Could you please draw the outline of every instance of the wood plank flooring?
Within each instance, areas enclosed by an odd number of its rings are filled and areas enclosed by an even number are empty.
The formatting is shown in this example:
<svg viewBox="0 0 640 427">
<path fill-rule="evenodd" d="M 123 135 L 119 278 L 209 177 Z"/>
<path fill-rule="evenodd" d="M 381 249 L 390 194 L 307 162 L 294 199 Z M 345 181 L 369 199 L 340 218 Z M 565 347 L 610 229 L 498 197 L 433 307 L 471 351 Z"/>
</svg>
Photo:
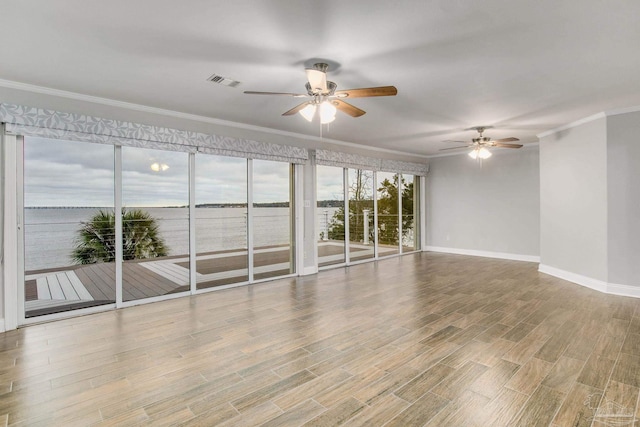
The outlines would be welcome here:
<svg viewBox="0 0 640 427">
<path fill-rule="evenodd" d="M 604 294 L 536 272 L 538 264 L 434 253 L 420 253 L 371 263 L 325 271 L 313 276 L 280 280 L 32 326 L 0 334 L 0 423 L 13 426 L 166 425 L 209 426 L 334 426 L 595 426 L 634 425 L 640 414 L 640 300 Z"/>
</svg>

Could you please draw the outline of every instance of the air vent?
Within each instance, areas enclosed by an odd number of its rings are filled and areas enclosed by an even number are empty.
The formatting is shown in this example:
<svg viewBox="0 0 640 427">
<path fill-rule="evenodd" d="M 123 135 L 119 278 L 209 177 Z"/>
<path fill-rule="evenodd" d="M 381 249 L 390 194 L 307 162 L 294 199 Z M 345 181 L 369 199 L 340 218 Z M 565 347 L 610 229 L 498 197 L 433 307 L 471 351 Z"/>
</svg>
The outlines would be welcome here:
<svg viewBox="0 0 640 427">
<path fill-rule="evenodd" d="M 241 82 L 218 75 L 214 74 L 207 79 L 207 80 L 212 82 L 230 87 L 237 87 L 240 83 Z"/>
</svg>

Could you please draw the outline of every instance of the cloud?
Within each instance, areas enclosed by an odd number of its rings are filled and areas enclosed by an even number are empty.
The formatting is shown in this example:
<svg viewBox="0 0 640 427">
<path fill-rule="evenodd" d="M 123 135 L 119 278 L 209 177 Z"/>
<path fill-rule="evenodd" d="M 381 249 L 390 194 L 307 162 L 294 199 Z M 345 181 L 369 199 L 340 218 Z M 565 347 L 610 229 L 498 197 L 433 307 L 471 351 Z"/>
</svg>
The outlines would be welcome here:
<svg viewBox="0 0 640 427">
<path fill-rule="evenodd" d="M 114 147 L 110 145 L 27 137 L 25 141 L 25 206 L 87 206 L 104 207 L 113 206 L 114 182 Z M 189 203 L 189 169 L 187 153 L 128 147 L 122 147 L 122 201 L 124 206 L 139 207 L 183 206 Z M 196 157 L 196 203 L 247 203 L 247 159 L 202 154 L 198 153 Z M 290 201 L 289 163 L 260 160 L 253 160 L 254 198 L 255 203 Z"/>
<path fill-rule="evenodd" d="M 344 200 L 343 179 L 343 168 L 319 165 L 317 168 L 317 175 L 316 179 L 317 183 L 317 201 L 328 200 Z"/>
</svg>

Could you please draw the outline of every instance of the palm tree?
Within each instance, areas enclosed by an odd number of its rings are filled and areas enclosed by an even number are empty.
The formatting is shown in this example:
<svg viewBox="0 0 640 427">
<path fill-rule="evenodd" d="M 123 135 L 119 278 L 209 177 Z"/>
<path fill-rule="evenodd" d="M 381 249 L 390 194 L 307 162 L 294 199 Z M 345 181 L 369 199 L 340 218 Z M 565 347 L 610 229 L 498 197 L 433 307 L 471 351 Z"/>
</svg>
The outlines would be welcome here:
<svg viewBox="0 0 640 427">
<path fill-rule="evenodd" d="M 89 221 L 81 223 L 73 254 L 73 260 L 79 264 L 91 264 L 99 262 L 115 262 L 115 215 L 114 211 L 99 210 Z M 163 239 L 160 235 L 156 220 L 143 210 L 135 209 L 129 211 L 122 208 L 122 220 L 123 260 L 152 258 L 166 256 L 168 251 Z"/>
</svg>

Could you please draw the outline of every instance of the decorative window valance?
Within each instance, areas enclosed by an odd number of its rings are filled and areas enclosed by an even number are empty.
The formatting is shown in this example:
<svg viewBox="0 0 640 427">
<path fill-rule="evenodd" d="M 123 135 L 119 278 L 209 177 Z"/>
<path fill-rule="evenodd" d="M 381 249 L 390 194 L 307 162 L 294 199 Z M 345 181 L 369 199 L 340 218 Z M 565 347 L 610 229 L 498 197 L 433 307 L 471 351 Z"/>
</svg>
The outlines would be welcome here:
<svg viewBox="0 0 640 427">
<path fill-rule="evenodd" d="M 407 173 L 425 177 L 427 173 L 427 164 L 409 162 L 374 158 L 350 153 L 345 153 L 327 150 L 319 149 L 315 151 L 316 157 L 316 163 L 322 165 L 351 168 L 364 169 L 378 171 Z"/>
<path fill-rule="evenodd" d="M 126 146 L 188 152 L 200 152 L 226 156 L 281 161 L 296 163 L 305 163 L 308 158 L 308 150 L 300 147 L 274 144 L 238 138 L 147 125 L 130 122 L 100 118 L 79 114 L 61 112 L 31 107 L 0 103 L 0 121 L 5 123 L 6 131 L 15 134 Z"/>
</svg>

